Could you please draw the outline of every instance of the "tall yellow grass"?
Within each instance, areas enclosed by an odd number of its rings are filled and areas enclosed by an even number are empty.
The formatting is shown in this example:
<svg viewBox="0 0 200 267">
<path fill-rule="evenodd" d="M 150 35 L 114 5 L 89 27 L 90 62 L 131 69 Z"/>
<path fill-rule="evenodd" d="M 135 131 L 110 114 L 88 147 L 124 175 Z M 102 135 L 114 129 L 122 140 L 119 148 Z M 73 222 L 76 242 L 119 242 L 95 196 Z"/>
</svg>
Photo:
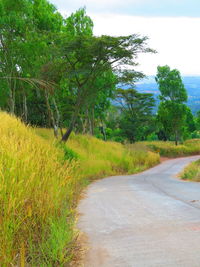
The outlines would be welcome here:
<svg viewBox="0 0 200 267">
<path fill-rule="evenodd" d="M 153 151 L 160 153 L 161 156 L 174 157 L 179 157 L 184 156 L 195 155 L 200 154 L 200 139 L 191 139 L 193 140 L 188 140 L 176 146 L 173 142 L 167 141 L 169 142 L 157 141 L 148 142 L 150 141 L 145 142 L 141 142 L 148 147 Z"/>
<path fill-rule="evenodd" d="M 22 124 L 19 120 L 4 113 L 0 112 L 0 230 L 0 262 L 2 266 L 16 265 L 23 266 L 27 263 L 33 266 L 62 266 L 71 260 L 74 243 L 74 217 L 76 204 L 82 189 L 93 179 L 121 173 L 134 173 L 152 166 L 159 162 L 159 154 L 147 151 L 142 145 L 130 146 L 124 146 L 118 143 L 102 141 L 90 136 L 77 135 L 73 134 L 67 144 L 64 148 L 54 140 L 51 130 L 43 129 L 32 129 Z M 65 153 L 65 148 L 70 150 L 72 154 L 76 155 L 75 160 L 66 160 Z"/>
<path fill-rule="evenodd" d="M 190 163 L 184 170 L 181 174 L 181 178 L 187 180 L 185 179 L 197 182 L 200 182 L 200 160 L 198 160 L 198 161 Z"/>
<path fill-rule="evenodd" d="M 95 179 L 99 177 L 103 177 L 107 175 L 113 175 L 121 173 L 134 173 L 146 169 L 155 165 L 159 163 L 160 157 L 158 153 L 150 152 L 144 144 L 122 145 L 121 143 L 113 142 L 105 142 L 101 140 L 91 136 L 87 135 L 79 135 L 72 134 L 66 146 L 68 147 L 78 154 L 80 158 L 78 170 L 78 175 L 85 179 L 88 178 Z M 35 133 L 39 135 L 48 140 L 54 141 L 53 133 L 51 130 L 47 129 L 36 128 Z"/>
<path fill-rule="evenodd" d="M 66 195 L 68 188 L 68 182 L 71 178 L 71 169 L 67 164 L 63 166 L 58 160 L 61 152 L 41 138 L 35 135 L 30 128 L 25 127 L 19 120 L 4 113 L 0 113 L 0 190 L 0 233 L 0 261 L 3 266 L 7 266 L 12 263 L 17 264 L 27 261 L 33 262 L 31 257 L 38 257 L 38 253 L 44 248 L 38 248 L 51 230 L 52 223 L 63 211 L 63 205 L 65 205 Z M 26 258 L 28 253 L 30 257 Z"/>
</svg>

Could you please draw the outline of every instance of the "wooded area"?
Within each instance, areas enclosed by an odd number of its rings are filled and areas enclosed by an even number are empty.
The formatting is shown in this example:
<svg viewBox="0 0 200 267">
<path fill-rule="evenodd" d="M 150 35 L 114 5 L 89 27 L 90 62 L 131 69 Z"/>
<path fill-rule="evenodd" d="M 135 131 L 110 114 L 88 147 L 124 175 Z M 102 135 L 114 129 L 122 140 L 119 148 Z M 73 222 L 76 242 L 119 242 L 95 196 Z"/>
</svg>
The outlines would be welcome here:
<svg viewBox="0 0 200 267">
<path fill-rule="evenodd" d="M 48 0 L 0 0 L 0 6 L 0 105 L 1 109 L 9 112 L 19 117 L 27 124 L 40 127 L 53 128 L 56 138 L 60 129 L 63 141 L 67 141 L 72 131 L 85 134 L 90 134 L 102 139 L 123 142 L 134 142 L 140 140 L 176 140 L 176 141 L 198 136 L 199 124 L 199 118 L 195 119 L 186 104 L 187 98 L 187 93 L 182 83 L 180 73 L 176 70 L 172 70 L 167 66 L 158 68 L 157 81 L 161 94 L 158 113 L 156 115 L 155 100 L 152 94 L 136 92 L 135 83 L 146 76 L 142 73 L 135 70 L 137 63 L 137 58 L 140 53 L 156 53 L 147 44 L 148 38 L 134 34 L 127 36 L 114 37 L 110 36 L 93 36 L 93 22 L 83 7 L 65 19 Z M 68 129 L 65 133 L 63 129 Z"/>
</svg>

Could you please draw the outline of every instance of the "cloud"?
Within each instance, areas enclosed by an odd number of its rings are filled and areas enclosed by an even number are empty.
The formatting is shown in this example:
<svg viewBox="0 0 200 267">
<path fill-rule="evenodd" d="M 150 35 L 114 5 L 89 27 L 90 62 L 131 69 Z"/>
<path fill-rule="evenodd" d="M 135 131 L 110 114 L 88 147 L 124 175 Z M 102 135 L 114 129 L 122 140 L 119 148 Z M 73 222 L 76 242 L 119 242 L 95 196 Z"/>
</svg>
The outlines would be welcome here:
<svg viewBox="0 0 200 267">
<path fill-rule="evenodd" d="M 71 1 L 67 0 L 49 0 L 53 3 L 61 10 L 65 10 L 66 13 L 74 11 L 81 7 L 86 6 L 88 12 L 103 13 L 111 13 L 126 14 L 138 16 L 183 16 L 196 17 L 200 17 L 199 11 L 200 9 L 200 0 L 194 0 L 193 1 L 187 0 L 125 0 L 127 1 L 121 0 L 75 0 Z"/>
<path fill-rule="evenodd" d="M 149 46 L 157 50 L 158 54 L 147 54 L 139 56 L 140 67 L 138 68 L 149 75 L 155 74 L 158 65 L 163 65 L 167 64 L 174 68 L 179 69 L 183 75 L 200 75 L 200 54 L 199 50 L 200 44 L 200 37 L 199 33 L 200 23 L 200 18 L 185 18 L 187 17 L 175 18 L 168 17 L 160 18 L 156 17 L 156 18 L 139 17 L 110 14 L 102 15 L 96 14 L 91 14 L 95 26 L 93 32 L 97 35 L 105 34 L 117 36 L 118 35 L 125 35 L 137 33 L 148 36 L 149 38 Z"/>
<path fill-rule="evenodd" d="M 80 7 L 87 4 L 88 7 L 87 12 L 94 22 L 94 34 L 99 35 L 105 34 L 112 35 L 125 35 L 134 33 L 138 33 L 149 36 L 149 43 L 150 47 L 155 49 L 159 52 L 154 55 L 145 54 L 139 57 L 140 66 L 139 69 L 150 75 L 155 74 L 157 66 L 168 64 L 170 67 L 179 69 L 183 75 L 200 75 L 200 36 L 199 32 L 200 26 L 200 15 L 196 17 L 194 16 L 195 12 L 200 14 L 200 1 L 196 0 L 191 1 L 185 0 L 128 0 L 124 1 L 120 0 L 84 0 L 86 1 L 78 0 L 71 1 L 65 0 L 52 0 L 50 1 L 56 3 L 61 12 L 68 15 Z M 133 11 L 133 7 L 140 9 L 143 15 L 137 16 L 134 14 L 139 12 Z M 153 16 L 151 10 L 158 15 Z M 192 16 L 188 17 L 190 13 Z M 130 9 L 127 11 L 124 9 Z M 173 6 L 173 8 L 168 9 Z M 183 14 L 188 14 L 184 16 Z"/>
</svg>

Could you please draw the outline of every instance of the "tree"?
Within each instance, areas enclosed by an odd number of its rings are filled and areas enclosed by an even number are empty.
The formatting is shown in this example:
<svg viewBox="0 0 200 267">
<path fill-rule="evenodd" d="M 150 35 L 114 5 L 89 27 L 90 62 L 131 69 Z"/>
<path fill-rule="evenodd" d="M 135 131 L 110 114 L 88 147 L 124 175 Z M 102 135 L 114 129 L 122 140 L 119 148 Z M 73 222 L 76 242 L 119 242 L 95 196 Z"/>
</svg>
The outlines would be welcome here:
<svg viewBox="0 0 200 267">
<path fill-rule="evenodd" d="M 44 127 L 46 114 L 45 109 L 45 100 L 44 93 L 29 84 L 24 82 L 21 78 L 39 78 L 40 74 L 41 66 L 52 58 L 52 49 L 56 33 L 61 30 L 61 27 L 63 23 L 63 18 L 56 10 L 54 6 L 45 0 L 36 0 L 32 1 L 26 0 L 0 0 L 0 63 L 1 61 L 0 72 L 1 83 L 0 87 L 2 99 L 1 107 L 2 107 L 9 112 L 21 117 L 25 122 L 35 124 L 40 122 Z"/>
<path fill-rule="evenodd" d="M 121 109 L 121 115 L 120 126 L 125 137 L 128 138 L 130 142 L 134 142 L 137 140 L 144 140 L 147 135 L 151 133 L 147 131 L 150 129 L 149 126 L 153 120 L 152 113 L 153 108 L 155 105 L 155 101 L 152 94 L 139 93 L 134 89 L 126 89 L 128 90 L 121 89 L 117 89 L 117 100 L 120 105 Z"/>
<path fill-rule="evenodd" d="M 62 138 L 63 141 L 67 141 L 74 127 L 81 108 L 85 105 L 86 101 L 92 97 L 94 100 L 99 91 L 98 88 L 93 86 L 97 77 L 102 73 L 110 69 L 111 69 L 117 73 L 119 65 L 121 69 L 127 67 L 132 68 L 129 73 L 133 72 L 133 68 L 136 64 L 135 60 L 138 53 L 145 52 L 154 52 L 148 48 L 146 43 L 147 37 L 141 38 L 137 35 L 123 36 L 119 37 L 103 36 L 99 37 L 79 35 L 71 41 L 67 41 L 64 45 L 64 56 L 66 60 L 66 74 L 74 91 L 76 91 L 76 99 L 73 113 L 70 124 L 67 131 Z"/>
<path fill-rule="evenodd" d="M 158 113 L 158 118 L 162 125 L 164 130 L 167 135 L 173 135 L 175 140 L 175 144 L 177 145 L 183 132 L 183 127 L 185 123 L 187 111 L 187 106 L 183 103 L 187 101 L 187 93 L 181 78 L 180 72 L 176 69 L 172 70 L 171 71 L 169 66 L 158 66 L 157 70 L 156 81 L 159 87 L 160 93 L 161 93 L 160 98 L 161 102 L 159 106 Z"/>
</svg>

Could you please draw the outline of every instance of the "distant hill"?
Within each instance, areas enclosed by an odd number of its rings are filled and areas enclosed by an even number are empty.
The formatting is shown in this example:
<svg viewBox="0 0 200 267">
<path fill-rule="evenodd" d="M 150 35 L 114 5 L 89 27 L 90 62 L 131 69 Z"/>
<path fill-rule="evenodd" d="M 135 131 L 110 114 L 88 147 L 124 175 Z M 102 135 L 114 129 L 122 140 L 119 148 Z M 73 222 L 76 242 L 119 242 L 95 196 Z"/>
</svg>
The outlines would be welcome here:
<svg viewBox="0 0 200 267">
<path fill-rule="evenodd" d="M 193 114 L 195 114 L 199 109 L 200 111 L 200 76 L 184 76 L 183 79 L 184 84 L 186 89 L 187 89 L 188 95 L 188 100 L 187 104 L 191 109 Z M 156 99 L 158 100 L 157 103 L 159 102 L 158 98 L 159 92 L 158 87 L 155 81 L 155 77 L 151 76 L 149 77 L 144 79 L 140 82 L 137 83 L 136 88 L 139 92 L 151 93 L 154 94 Z"/>
</svg>

